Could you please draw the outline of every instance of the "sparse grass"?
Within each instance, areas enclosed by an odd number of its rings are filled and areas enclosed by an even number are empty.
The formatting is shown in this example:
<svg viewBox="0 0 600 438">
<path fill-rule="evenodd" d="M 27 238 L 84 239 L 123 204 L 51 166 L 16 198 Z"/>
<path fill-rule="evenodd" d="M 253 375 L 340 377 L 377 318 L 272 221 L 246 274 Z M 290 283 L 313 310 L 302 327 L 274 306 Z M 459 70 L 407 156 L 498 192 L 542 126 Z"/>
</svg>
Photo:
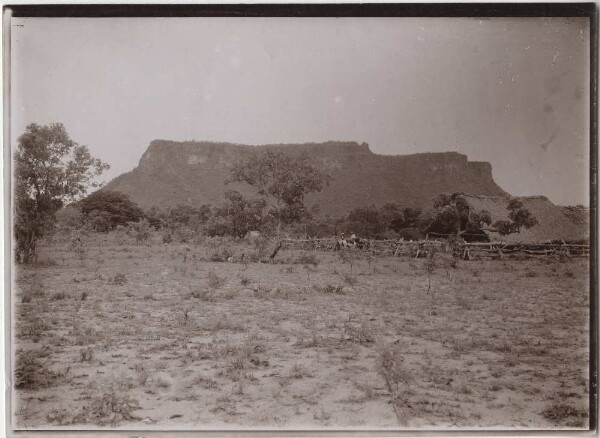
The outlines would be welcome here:
<svg viewBox="0 0 600 438">
<path fill-rule="evenodd" d="M 586 260 L 572 259 L 563 264 L 538 261 L 464 261 L 448 274 L 436 271 L 431 274 L 436 294 L 427 294 L 426 260 L 374 254 L 370 257 L 357 250 L 343 251 L 353 260 L 344 262 L 337 253 L 281 249 L 276 263 L 252 263 L 249 255 L 256 251 L 249 242 L 207 238 L 189 242 L 187 251 L 178 243 L 163 245 L 157 235 L 151 247 L 123 243 L 110 234 L 90 235 L 102 243 L 85 242 L 87 263 L 80 264 L 75 254 L 59 245 L 50 248 L 53 259 L 62 260 L 57 266 L 19 266 L 14 304 L 15 336 L 20 349 L 15 360 L 19 373 L 17 424 L 33 428 L 43 425 L 111 425 L 158 426 L 197 421 L 198 406 L 202 406 L 202 425 L 225 421 L 242 428 L 251 425 L 293 427 L 297 424 L 394 428 L 421 424 L 493 427 L 530 419 L 527 427 L 579 427 L 587 421 L 587 376 L 588 294 L 585 285 Z M 118 371 L 123 384 L 114 384 L 115 404 L 127 397 L 133 402 L 123 415 L 107 406 L 101 409 L 99 399 L 111 404 L 110 387 Z M 228 263 L 210 262 L 210 253 L 229 248 Z M 121 272 L 129 282 L 119 289 L 111 280 Z M 319 263 L 315 266 L 306 259 L 296 265 L 297 258 L 313 254 Z M 137 419 L 134 400 L 140 400 L 145 412 Z M 101 276 L 94 276 L 100 254 L 104 260 Z M 440 268 L 447 268 L 445 254 L 436 253 Z M 217 275 L 217 288 L 208 284 L 210 271 Z M 345 394 L 337 403 L 329 395 L 336 392 Z M 52 300 L 56 291 L 65 292 L 65 299 Z M 18 358 L 29 350 L 34 358 Z"/>
</svg>

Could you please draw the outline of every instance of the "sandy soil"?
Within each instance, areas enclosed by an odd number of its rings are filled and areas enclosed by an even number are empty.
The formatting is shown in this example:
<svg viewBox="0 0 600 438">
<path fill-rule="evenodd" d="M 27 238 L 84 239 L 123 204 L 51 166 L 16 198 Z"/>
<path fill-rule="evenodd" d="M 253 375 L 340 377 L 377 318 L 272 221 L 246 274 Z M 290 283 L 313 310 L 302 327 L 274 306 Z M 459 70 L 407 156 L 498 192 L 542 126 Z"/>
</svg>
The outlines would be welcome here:
<svg viewBox="0 0 600 438">
<path fill-rule="evenodd" d="M 235 254 L 252 252 L 252 245 L 211 240 L 201 245 L 157 244 L 137 245 L 121 235 L 89 236 L 79 252 L 65 239 L 44 244 L 38 265 L 18 267 L 13 300 L 14 342 L 17 347 L 18 383 L 14 412 L 16 428 L 51 428 L 114 427 L 131 429 L 304 428 L 402 429 L 407 428 L 587 428 L 589 339 L 589 260 L 547 261 L 460 261 L 455 269 L 441 256 L 430 275 L 423 259 L 372 257 L 354 253 L 342 260 L 338 253 L 281 251 L 274 263 L 211 261 L 226 246 Z"/>
</svg>

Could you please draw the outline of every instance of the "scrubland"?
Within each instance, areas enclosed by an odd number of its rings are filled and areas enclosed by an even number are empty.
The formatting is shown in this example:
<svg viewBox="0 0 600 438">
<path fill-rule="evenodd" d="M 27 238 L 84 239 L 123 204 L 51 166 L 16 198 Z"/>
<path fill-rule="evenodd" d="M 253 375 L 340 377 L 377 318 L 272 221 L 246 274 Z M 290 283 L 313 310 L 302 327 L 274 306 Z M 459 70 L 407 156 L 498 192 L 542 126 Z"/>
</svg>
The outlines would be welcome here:
<svg viewBox="0 0 600 438">
<path fill-rule="evenodd" d="M 337 429 L 588 428 L 589 299 L 589 259 L 555 260 L 455 261 L 440 253 L 429 260 L 375 256 L 349 250 L 340 253 L 281 250 L 272 263 L 261 263 L 267 244 L 214 238 L 195 244 L 162 244 L 157 234 L 150 243 L 138 244 L 122 233 L 84 235 L 79 242 L 65 235 L 43 243 L 37 264 L 15 266 L 12 299 L 13 316 L 14 420 L 17 428 L 52 428 L 113 427 L 129 429 L 212 429 L 235 428 Z"/>
</svg>

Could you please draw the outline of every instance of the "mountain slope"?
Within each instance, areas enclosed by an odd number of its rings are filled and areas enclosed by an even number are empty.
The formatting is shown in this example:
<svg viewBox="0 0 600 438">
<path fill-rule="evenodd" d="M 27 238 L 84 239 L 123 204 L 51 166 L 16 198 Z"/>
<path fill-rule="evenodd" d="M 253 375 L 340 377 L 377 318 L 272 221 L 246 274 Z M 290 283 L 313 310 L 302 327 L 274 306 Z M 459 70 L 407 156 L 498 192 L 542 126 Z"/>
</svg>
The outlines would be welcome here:
<svg viewBox="0 0 600 438">
<path fill-rule="evenodd" d="M 141 158 L 137 168 L 114 179 L 104 189 L 125 192 L 143 208 L 173 206 L 180 202 L 193 205 L 218 204 L 228 188 L 236 189 L 246 194 L 253 194 L 253 188 L 240 184 L 225 185 L 232 164 L 264 149 L 281 150 L 293 155 L 307 152 L 332 178 L 331 184 L 320 192 L 308 196 L 306 202 L 309 208 L 316 205 L 320 214 L 341 215 L 356 207 L 374 204 L 378 206 L 387 202 L 398 201 L 407 206 L 418 207 L 429 207 L 433 197 L 442 192 L 461 191 L 478 195 L 501 196 L 508 195 L 493 181 L 491 164 L 482 162 L 469 162 L 466 156 L 455 152 L 418 154 L 401 156 L 386 156 L 372 153 L 367 145 L 353 142 L 337 142 L 279 145 L 248 146 L 225 143 L 197 142 L 174 142 L 155 139 Z"/>
</svg>

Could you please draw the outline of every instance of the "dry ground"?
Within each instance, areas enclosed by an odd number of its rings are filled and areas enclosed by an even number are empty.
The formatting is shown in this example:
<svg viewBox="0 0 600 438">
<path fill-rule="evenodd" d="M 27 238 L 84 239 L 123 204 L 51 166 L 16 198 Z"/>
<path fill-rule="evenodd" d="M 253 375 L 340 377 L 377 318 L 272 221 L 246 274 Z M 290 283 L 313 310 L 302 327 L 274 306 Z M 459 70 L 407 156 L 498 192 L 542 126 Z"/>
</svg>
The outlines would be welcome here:
<svg viewBox="0 0 600 438">
<path fill-rule="evenodd" d="M 239 262 L 239 254 L 253 252 L 252 245 L 211 239 L 201 245 L 159 244 L 137 245 L 122 234 L 90 235 L 80 251 L 65 239 L 44 244 L 38 265 L 18 267 L 13 297 L 14 344 L 18 349 L 15 421 L 18 428 L 120 427 L 129 429 L 176 428 L 442 428 L 465 427 L 572 428 L 587 427 L 589 345 L 588 260 L 552 261 L 461 261 L 452 269 L 447 259 L 439 259 L 430 279 L 424 259 L 369 257 L 350 252 L 342 259 L 338 253 L 281 251 L 274 264 Z M 226 246 L 237 256 L 233 261 L 217 262 Z"/>
</svg>

